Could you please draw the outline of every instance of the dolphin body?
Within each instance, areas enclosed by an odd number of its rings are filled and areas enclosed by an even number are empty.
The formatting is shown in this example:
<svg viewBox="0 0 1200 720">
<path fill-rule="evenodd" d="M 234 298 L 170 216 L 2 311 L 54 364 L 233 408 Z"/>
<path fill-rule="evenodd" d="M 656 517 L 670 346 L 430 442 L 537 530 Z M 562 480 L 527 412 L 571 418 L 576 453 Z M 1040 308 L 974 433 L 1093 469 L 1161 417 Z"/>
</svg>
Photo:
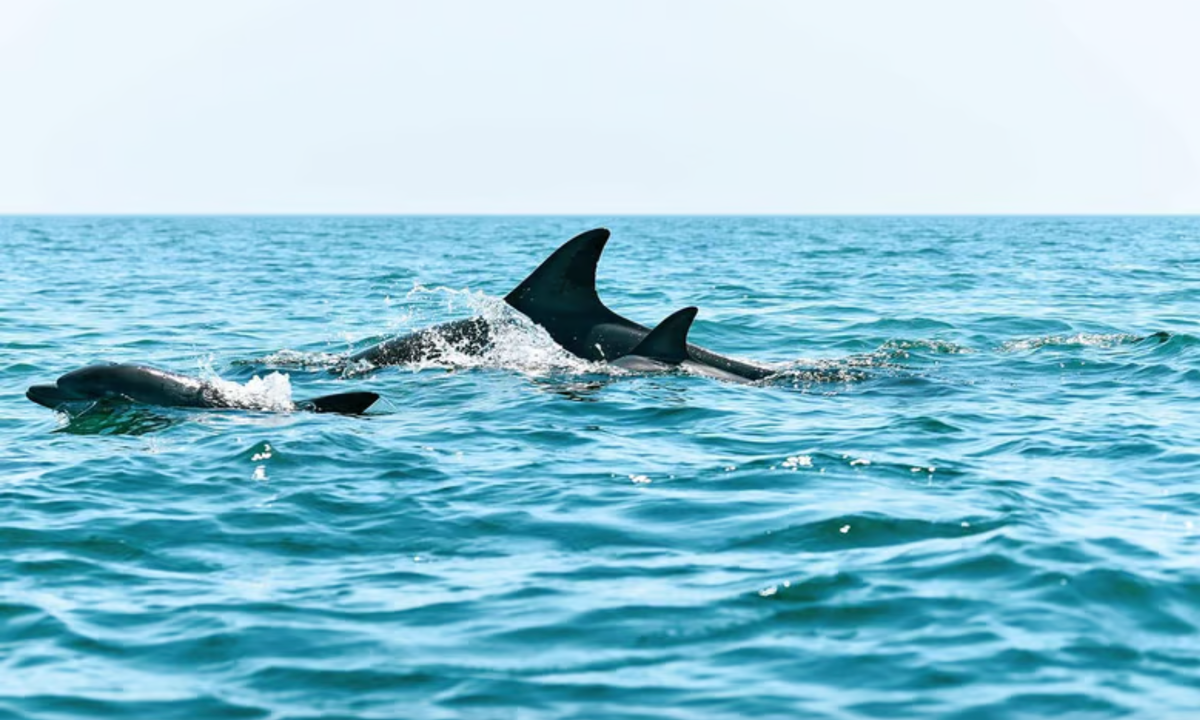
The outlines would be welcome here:
<svg viewBox="0 0 1200 720">
<path fill-rule="evenodd" d="M 596 266 L 611 234 L 607 229 L 601 228 L 581 233 L 560 247 L 504 298 L 506 303 L 546 330 L 553 340 L 575 356 L 591 361 L 608 361 L 628 356 L 651 334 L 652 330 L 612 312 L 600 299 L 596 289 Z M 385 341 L 348 357 L 349 364 L 366 362 L 376 366 L 412 363 L 438 354 L 447 343 L 460 352 L 476 354 L 486 349 L 489 339 L 486 321 L 478 317 L 439 325 Z M 772 368 L 724 356 L 698 346 L 685 343 L 686 357 L 675 365 L 687 362 L 687 368 L 702 374 L 745 382 L 763 379 L 777 373 Z M 684 329 L 684 337 L 691 322 L 689 318 Z"/>
<path fill-rule="evenodd" d="M 664 373 L 679 370 L 692 374 L 738 383 L 746 383 L 758 378 L 748 378 L 713 365 L 695 361 L 690 357 L 687 335 L 698 311 L 697 307 L 687 307 L 672 314 L 657 325 L 629 354 L 612 360 L 609 364 L 634 373 Z"/>
<path fill-rule="evenodd" d="M 104 364 L 84 367 L 64 374 L 53 384 L 30 386 L 25 395 L 32 401 L 54 410 L 75 403 L 110 401 L 168 407 L 197 408 L 237 408 L 214 385 L 193 377 L 180 375 L 152 367 L 130 364 Z M 379 398 L 378 394 L 370 392 L 350 392 L 319 397 L 297 403 L 296 410 L 324 413 L 361 414 Z"/>
</svg>

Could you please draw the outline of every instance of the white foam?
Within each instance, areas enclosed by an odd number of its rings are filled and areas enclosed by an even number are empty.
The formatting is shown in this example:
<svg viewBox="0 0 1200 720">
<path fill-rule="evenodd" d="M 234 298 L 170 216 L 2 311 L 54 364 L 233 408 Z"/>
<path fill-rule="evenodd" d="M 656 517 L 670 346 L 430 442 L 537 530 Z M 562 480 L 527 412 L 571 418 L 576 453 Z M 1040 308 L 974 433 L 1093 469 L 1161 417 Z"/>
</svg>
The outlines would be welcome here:
<svg viewBox="0 0 1200 720">
<path fill-rule="evenodd" d="M 335 353 L 319 352 L 305 352 L 288 349 L 284 349 L 264 357 L 260 362 L 270 365 L 306 369 L 316 369 L 336 367 L 344 361 L 344 357 Z"/>
<path fill-rule="evenodd" d="M 233 408 L 280 412 L 289 412 L 295 409 L 289 375 L 276 372 L 272 372 L 264 377 L 254 376 L 245 385 L 215 377 L 206 379 L 206 384 L 219 403 Z"/>
<path fill-rule="evenodd" d="M 417 285 L 408 294 L 409 299 L 425 295 L 442 296 L 448 310 L 484 320 L 488 327 L 490 343 L 483 353 L 476 355 L 460 351 L 444 338 L 435 335 L 433 341 L 438 350 L 431 358 L 411 365 L 415 371 L 432 367 L 505 369 L 537 376 L 559 373 L 581 374 L 606 371 L 607 367 L 575 357 L 555 342 L 545 330 L 511 307 L 501 298 L 490 296 L 482 292 L 438 287 L 429 288 Z"/>
</svg>

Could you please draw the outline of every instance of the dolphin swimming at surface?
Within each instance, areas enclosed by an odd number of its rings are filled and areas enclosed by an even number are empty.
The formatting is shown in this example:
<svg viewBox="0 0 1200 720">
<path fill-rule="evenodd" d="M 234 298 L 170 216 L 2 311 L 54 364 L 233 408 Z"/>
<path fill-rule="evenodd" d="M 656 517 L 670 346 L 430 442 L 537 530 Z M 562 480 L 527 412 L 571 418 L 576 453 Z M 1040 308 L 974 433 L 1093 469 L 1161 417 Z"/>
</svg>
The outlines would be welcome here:
<svg viewBox="0 0 1200 720">
<path fill-rule="evenodd" d="M 250 409 L 231 400 L 213 383 L 147 366 L 114 363 L 87 366 L 64 374 L 53 384 L 31 386 L 25 394 L 31 401 L 52 409 L 83 403 L 103 401 L 183 408 L 233 408 Z M 361 414 L 379 398 L 378 394 L 370 392 L 351 392 L 323 396 L 295 403 L 294 410 L 324 413 Z"/>
<path fill-rule="evenodd" d="M 687 341 L 687 335 L 698 311 L 697 307 L 687 307 L 675 312 L 663 320 L 644 337 L 641 342 L 626 355 L 611 360 L 609 364 L 635 373 L 659 373 L 680 370 L 692 374 L 740 383 L 750 382 L 753 378 L 748 378 L 706 363 L 697 362 L 690 357 Z"/>
<path fill-rule="evenodd" d="M 562 245 L 504 298 L 506 303 L 546 330 L 553 340 L 575 356 L 591 361 L 609 361 L 630 355 L 652 330 L 612 312 L 600 299 L 596 289 L 596 266 L 611 234 L 606 228 L 583 232 Z M 479 353 L 487 347 L 489 340 L 487 320 L 472 318 L 438 325 L 385 341 L 349 356 L 348 363 L 369 363 L 375 366 L 412 363 L 437 355 L 443 342 L 462 352 Z M 743 381 L 759 380 L 778 373 L 773 368 L 724 356 L 698 346 L 685 343 L 687 367 L 699 374 Z M 684 335 L 691 323 L 690 318 L 684 328 Z"/>
</svg>

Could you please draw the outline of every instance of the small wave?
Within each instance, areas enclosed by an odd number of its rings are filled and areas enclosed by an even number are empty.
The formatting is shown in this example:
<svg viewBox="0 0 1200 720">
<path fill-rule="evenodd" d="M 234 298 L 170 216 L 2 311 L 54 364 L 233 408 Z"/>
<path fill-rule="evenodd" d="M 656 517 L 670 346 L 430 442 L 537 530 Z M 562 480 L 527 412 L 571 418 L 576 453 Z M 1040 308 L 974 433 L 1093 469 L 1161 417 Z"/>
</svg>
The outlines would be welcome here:
<svg viewBox="0 0 1200 720">
<path fill-rule="evenodd" d="M 1194 335 L 1185 333 L 1171 333 L 1159 331 L 1142 338 L 1142 344 L 1147 346 L 1155 352 L 1171 353 L 1184 351 L 1200 346 L 1200 338 Z"/>
<path fill-rule="evenodd" d="M 944 520 L 904 517 L 873 512 L 829 517 L 769 530 L 750 536 L 735 539 L 731 544 L 732 549 L 779 550 L 801 547 L 809 553 L 836 552 L 851 548 L 885 547 L 914 544 L 935 540 L 957 540 L 977 535 L 985 535 L 1003 527 L 1007 522 L 1002 519 L 972 518 L 968 520 Z"/>
<path fill-rule="evenodd" d="M 919 347 L 947 353 L 965 353 L 974 351 L 948 343 L 943 344 L 939 341 L 893 341 L 872 352 L 855 354 L 835 359 L 802 359 L 781 365 L 778 373 L 764 380 L 764 384 L 777 385 L 783 384 L 804 385 L 860 383 L 887 377 L 907 376 L 912 374 L 912 368 L 896 361 L 909 358 L 909 351 Z"/>
<path fill-rule="evenodd" d="M 914 340 L 902 339 L 893 339 L 883 344 L 877 352 L 892 357 L 902 357 L 906 358 L 913 352 L 936 354 L 970 354 L 976 352 L 971 348 L 948 341 L 919 339 Z"/>
<path fill-rule="evenodd" d="M 58 412 L 59 425 L 54 432 L 75 435 L 122 435 L 137 436 L 151 434 L 165 430 L 181 422 L 181 417 L 176 413 L 172 413 L 160 408 L 149 408 L 145 406 L 116 404 L 105 402 L 94 402 L 78 412 Z"/>
<path fill-rule="evenodd" d="M 841 361 L 799 361 L 762 380 L 762 384 L 771 386 L 788 385 L 799 387 L 803 386 L 845 383 L 857 383 L 871 380 L 874 376 L 865 369 L 873 365 L 860 365 L 850 360 Z"/>
<path fill-rule="evenodd" d="M 321 352 L 307 352 L 289 349 L 284 349 L 259 359 L 244 361 L 235 361 L 235 364 L 254 365 L 264 365 L 272 367 L 283 367 L 307 370 L 315 370 L 335 368 L 345 362 L 344 356 L 335 353 Z"/>
<path fill-rule="evenodd" d="M 1003 352 L 1020 352 L 1033 351 L 1046 347 L 1088 347 L 1109 348 L 1144 341 L 1148 337 L 1124 333 L 1078 333 L 1074 335 L 1052 335 L 1009 341 L 1002 344 L 999 349 Z"/>
<path fill-rule="evenodd" d="M 849 330 L 856 334 L 869 335 L 874 332 L 902 331 L 949 330 L 954 329 L 952 325 L 943 321 L 931 318 L 917 317 L 913 318 L 884 318 L 856 324 L 850 326 Z"/>
</svg>

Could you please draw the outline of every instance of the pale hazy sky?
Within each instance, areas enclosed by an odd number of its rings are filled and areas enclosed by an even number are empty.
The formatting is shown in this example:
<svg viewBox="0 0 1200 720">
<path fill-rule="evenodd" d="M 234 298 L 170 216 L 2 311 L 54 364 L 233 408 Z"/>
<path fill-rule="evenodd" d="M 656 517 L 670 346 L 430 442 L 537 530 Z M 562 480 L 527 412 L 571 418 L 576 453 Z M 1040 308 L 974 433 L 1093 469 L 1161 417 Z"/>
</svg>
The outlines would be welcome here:
<svg viewBox="0 0 1200 720">
<path fill-rule="evenodd" d="M 823 0 L 608 0 L 588 3 L 559 0 L 329 0 L 0 0 L 0 213 L 1199 213 L 1200 204 L 1200 3 L 1189 0 Z"/>
</svg>

